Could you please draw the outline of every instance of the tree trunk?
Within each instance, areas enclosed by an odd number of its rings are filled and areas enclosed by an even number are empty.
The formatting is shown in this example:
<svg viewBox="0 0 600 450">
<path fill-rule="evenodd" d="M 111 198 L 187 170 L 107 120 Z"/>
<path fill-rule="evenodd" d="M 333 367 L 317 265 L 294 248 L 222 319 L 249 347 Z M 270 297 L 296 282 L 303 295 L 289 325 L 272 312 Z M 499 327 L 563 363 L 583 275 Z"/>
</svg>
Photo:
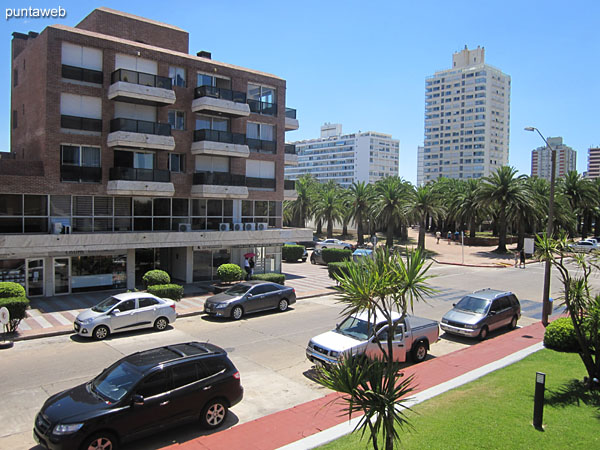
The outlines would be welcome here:
<svg viewBox="0 0 600 450">
<path fill-rule="evenodd" d="M 364 233 L 363 228 L 362 219 L 359 217 L 357 221 L 357 245 L 360 246 L 364 245 Z"/>
<path fill-rule="evenodd" d="M 517 250 L 521 250 L 524 246 L 525 230 L 525 224 L 523 220 L 520 220 L 518 226 L 518 235 Z"/>
<path fill-rule="evenodd" d="M 347 223 L 344 223 L 343 225 L 342 234 L 344 238 L 348 235 L 348 227 Z"/>
<path fill-rule="evenodd" d="M 506 244 L 506 213 L 505 208 L 501 208 L 498 218 L 498 231 L 499 241 L 498 246 L 496 250 L 497 253 L 507 253 Z"/>
<path fill-rule="evenodd" d="M 320 235 L 321 233 L 322 235 L 322 221 L 320 218 L 317 223 L 316 234 Z"/>
<path fill-rule="evenodd" d="M 394 227 L 393 223 L 388 223 L 387 232 L 386 246 L 389 248 L 391 248 L 393 247 Z"/>
<path fill-rule="evenodd" d="M 406 224 L 402 224 L 404 225 L 401 225 L 401 239 L 403 242 L 407 242 L 408 240 L 408 227 Z"/>
<path fill-rule="evenodd" d="M 327 222 L 327 238 L 332 238 L 333 236 L 333 221 L 330 217 Z"/>
<path fill-rule="evenodd" d="M 425 232 L 426 222 L 424 219 L 420 224 L 418 238 L 418 248 L 422 250 L 425 250 Z"/>
<path fill-rule="evenodd" d="M 474 239 L 476 236 L 476 226 L 475 219 L 473 218 L 470 219 L 469 230 L 469 236 Z"/>
</svg>

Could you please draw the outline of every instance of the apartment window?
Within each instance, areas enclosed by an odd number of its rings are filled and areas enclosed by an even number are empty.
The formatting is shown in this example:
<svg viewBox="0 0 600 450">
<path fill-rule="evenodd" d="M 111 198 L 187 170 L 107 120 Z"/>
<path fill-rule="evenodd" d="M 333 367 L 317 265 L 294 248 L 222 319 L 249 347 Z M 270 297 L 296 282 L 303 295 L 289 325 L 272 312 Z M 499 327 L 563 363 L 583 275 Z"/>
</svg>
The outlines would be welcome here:
<svg viewBox="0 0 600 450">
<path fill-rule="evenodd" d="M 251 112 L 267 115 L 274 115 L 277 113 L 276 98 L 277 100 L 276 89 L 273 88 L 249 83 L 248 88 L 247 100 L 250 107 Z"/>
<path fill-rule="evenodd" d="M 12 119 L 12 128 L 15 129 L 18 127 L 18 110 L 13 110 Z"/>
<path fill-rule="evenodd" d="M 102 62 L 102 50 L 91 48 L 73 44 L 63 41 L 62 46 L 61 60 L 62 64 L 62 78 L 71 79 L 99 84 L 103 83 Z"/>
<path fill-rule="evenodd" d="M 205 115 L 197 114 L 196 117 L 196 124 L 195 129 L 198 130 L 205 129 L 223 131 L 229 131 L 229 119 L 225 118 Z"/>
<path fill-rule="evenodd" d="M 168 110 L 168 121 L 172 129 L 177 130 L 185 130 L 185 111 Z"/>
<path fill-rule="evenodd" d="M 169 66 L 169 78 L 171 78 L 173 86 L 186 87 L 186 82 L 185 69 L 180 67 Z"/>
<path fill-rule="evenodd" d="M 208 86 L 227 89 L 231 89 L 231 80 L 226 78 L 218 77 L 211 75 L 201 73 L 197 73 L 197 86 Z"/>
<path fill-rule="evenodd" d="M 15 86 L 15 88 L 18 84 L 18 69 L 13 69 L 13 86 Z"/>
<path fill-rule="evenodd" d="M 169 155 L 169 169 L 171 172 L 182 173 L 184 172 L 184 154 L 173 153 Z"/>
<path fill-rule="evenodd" d="M 275 141 L 275 126 L 273 125 L 250 122 L 247 122 L 247 138 L 264 140 L 269 141 Z"/>
<path fill-rule="evenodd" d="M 114 150 L 114 166 L 124 168 L 147 169 L 154 169 L 154 153 L 134 151 Z"/>
<path fill-rule="evenodd" d="M 70 145 L 61 145 L 61 182 L 102 182 L 101 163 L 101 149 L 97 147 Z"/>
<path fill-rule="evenodd" d="M 202 155 L 196 155 L 195 160 L 195 172 L 229 172 L 229 158 L 227 157 L 216 156 Z"/>
<path fill-rule="evenodd" d="M 61 93 L 61 101 L 60 105 L 61 119 L 61 128 L 74 129 L 102 132 L 102 102 L 101 98 L 67 93 Z"/>
</svg>

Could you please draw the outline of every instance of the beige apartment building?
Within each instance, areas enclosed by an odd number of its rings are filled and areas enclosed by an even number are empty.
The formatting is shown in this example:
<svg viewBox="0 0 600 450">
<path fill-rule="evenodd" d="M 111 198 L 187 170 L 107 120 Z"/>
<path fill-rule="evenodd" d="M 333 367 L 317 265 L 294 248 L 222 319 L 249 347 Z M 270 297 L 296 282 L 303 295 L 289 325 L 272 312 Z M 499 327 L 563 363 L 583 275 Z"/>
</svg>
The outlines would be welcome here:
<svg viewBox="0 0 600 450">
<path fill-rule="evenodd" d="M 570 171 L 576 170 L 576 151 L 570 147 L 565 145 L 562 137 L 549 137 L 547 140 L 552 149 L 556 151 L 555 178 L 563 177 Z M 543 178 L 550 181 L 551 177 L 551 151 L 546 145 L 532 150 L 532 157 L 531 176 Z"/>
</svg>

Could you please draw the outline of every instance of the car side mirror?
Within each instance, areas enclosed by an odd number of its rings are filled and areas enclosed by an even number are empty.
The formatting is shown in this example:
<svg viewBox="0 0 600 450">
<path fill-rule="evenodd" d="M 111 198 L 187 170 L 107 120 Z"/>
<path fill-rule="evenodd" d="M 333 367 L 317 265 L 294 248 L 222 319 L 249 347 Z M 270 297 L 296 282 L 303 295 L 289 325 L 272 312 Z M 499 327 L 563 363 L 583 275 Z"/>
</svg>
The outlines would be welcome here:
<svg viewBox="0 0 600 450">
<path fill-rule="evenodd" d="M 134 394 L 132 397 L 132 402 L 134 406 L 143 406 L 144 404 L 144 398 L 143 396 L 138 394 Z"/>
<path fill-rule="evenodd" d="M 455 307 L 456 305 L 456 303 L 453 303 L 452 306 Z"/>
<path fill-rule="evenodd" d="M 496 311 L 491 311 L 487 314 L 491 316 L 496 315 Z"/>
<path fill-rule="evenodd" d="M 117 314 L 121 312 L 119 309 L 113 309 L 111 312 L 111 314 Z"/>
<path fill-rule="evenodd" d="M 249 298 L 253 297 L 253 294 L 252 293 L 248 293 L 247 296 L 247 298 Z"/>
</svg>

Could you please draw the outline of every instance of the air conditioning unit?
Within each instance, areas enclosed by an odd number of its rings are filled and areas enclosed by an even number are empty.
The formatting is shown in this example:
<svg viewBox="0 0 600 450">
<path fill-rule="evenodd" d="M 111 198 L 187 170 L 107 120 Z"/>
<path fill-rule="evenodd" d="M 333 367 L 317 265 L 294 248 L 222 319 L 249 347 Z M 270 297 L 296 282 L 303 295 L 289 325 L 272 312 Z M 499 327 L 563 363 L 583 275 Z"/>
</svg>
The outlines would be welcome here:
<svg viewBox="0 0 600 450">
<path fill-rule="evenodd" d="M 193 229 L 191 229 L 191 224 L 187 223 L 179 223 L 178 226 L 178 230 L 181 232 L 189 232 Z"/>
<path fill-rule="evenodd" d="M 71 225 L 63 225 L 62 228 L 62 234 L 71 234 Z"/>
<path fill-rule="evenodd" d="M 263 231 L 267 230 L 268 228 L 268 223 L 266 222 L 256 223 L 256 230 Z"/>
<path fill-rule="evenodd" d="M 244 224 L 242 223 L 233 223 L 233 230 L 236 231 L 243 231 L 244 227 Z"/>
<path fill-rule="evenodd" d="M 61 234 L 63 230 L 63 224 L 58 222 L 55 222 L 51 224 L 51 233 L 54 234 Z"/>
<path fill-rule="evenodd" d="M 256 228 L 256 224 L 254 223 L 245 223 L 244 225 L 244 229 L 247 231 L 254 231 Z"/>
<path fill-rule="evenodd" d="M 230 224 L 228 223 L 220 223 L 219 226 L 219 231 L 230 231 Z"/>
</svg>

